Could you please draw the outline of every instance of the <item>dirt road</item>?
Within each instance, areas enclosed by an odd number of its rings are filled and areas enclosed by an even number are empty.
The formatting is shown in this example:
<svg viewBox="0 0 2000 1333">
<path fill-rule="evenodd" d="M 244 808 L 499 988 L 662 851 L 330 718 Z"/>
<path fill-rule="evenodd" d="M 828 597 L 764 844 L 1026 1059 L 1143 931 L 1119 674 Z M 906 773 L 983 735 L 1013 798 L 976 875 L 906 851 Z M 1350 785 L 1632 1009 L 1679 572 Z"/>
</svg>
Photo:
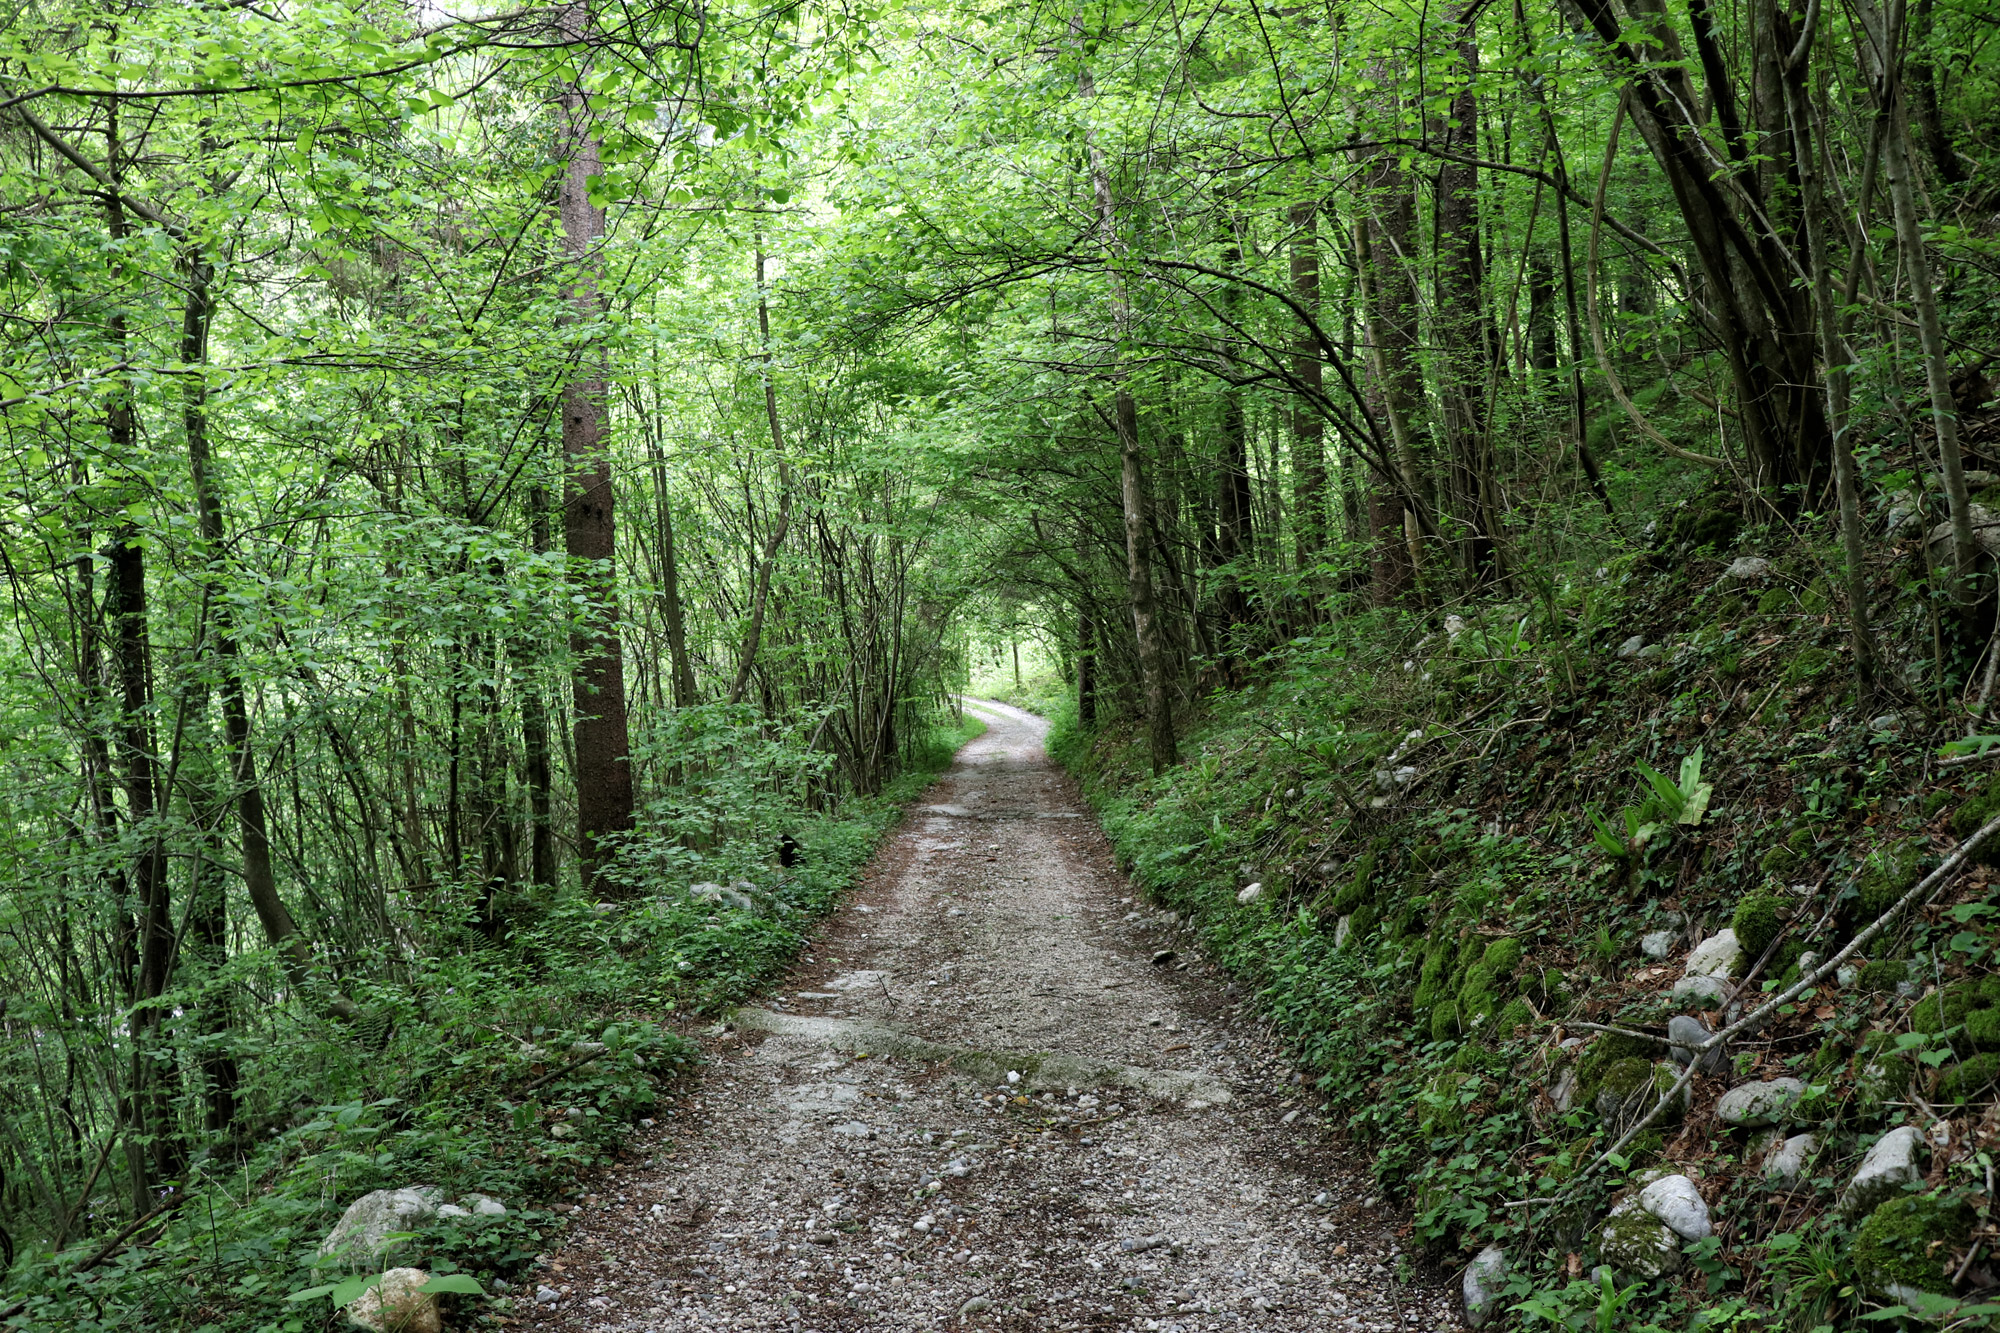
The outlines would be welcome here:
<svg viewBox="0 0 2000 1333">
<path fill-rule="evenodd" d="M 606 1173 L 578 1209 L 563 1250 L 532 1275 L 516 1306 L 527 1329 L 661 1333 L 697 1329 L 891 1331 L 946 1328 L 1176 1330 L 1439 1330 L 1459 1325 L 1441 1291 L 1398 1283 L 1397 1216 L 1377 1208 L 1369 1178 L 1321 1136 L 1309 1097 L 1172 920 L 1137 903 L 1073 784 L 1044 757 L 1041 720 L 998 704 L 976 706 L 990 726 L 912 812 L 782 991 L 737 1014 L 694 1094 L 638 1145 L 647 1161 Z"/>
</svg>

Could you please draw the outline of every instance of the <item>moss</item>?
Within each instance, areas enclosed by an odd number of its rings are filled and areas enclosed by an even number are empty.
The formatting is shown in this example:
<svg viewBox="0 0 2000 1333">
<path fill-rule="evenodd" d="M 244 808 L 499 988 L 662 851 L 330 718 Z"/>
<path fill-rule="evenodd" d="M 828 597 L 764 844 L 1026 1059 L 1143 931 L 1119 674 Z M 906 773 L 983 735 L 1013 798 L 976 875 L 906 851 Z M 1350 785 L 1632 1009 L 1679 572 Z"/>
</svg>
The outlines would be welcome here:
<svg viewBox="0 0 2000 1333">
<path fill-rule="evenodd" d="M 1475 933 L 1468 933 L 1466 937 L 1461 941 L 1457 957 L 1457 971 L 1462 974 L 1468 970 L 1481 960 L 1485 946 L 1484 938 Z"/>
<path fill-rule="evenodd" d="M 1949 984 L 1920 1001 L 1912 1010 L 1910 1022 L 1913 1031 L 1936 1034 L 1965 1023 L 1973 1011 L 2000 1006 L 2000 987 L 1991 979 L 1976 979 L 1966 978 Z"/>
<path fill-rule="evenodd" d="M 1964 1038 L 1966 1043 L 1979 1050 L 2000 1050 L 2000 1008 L 1989 1007 L 1972 1011 L 1965 1017 Z"/>
<path fill-rule="evenodd" d="M 1885 1201 L 1870 1214 L 1852 1240 L 1851 1255 L 1856 1271 L 1872 1290 L 1883 1291 L 1893 1284 L 1949 1295 L 1951 1271 L 1975 1221 L 1972 1210 L 1963 1200 L 1932 1195 L 1904 1195 Z"/>
<path fill-rule="evenodd" d="M 1921 804 L 1922 815 L 1927 819 L 1934 816 L 1954 799 L 1954 793 L 1948 790 L 1937 790 L 1925 796 Z"/>
<path fill-rule="evenodd" d="M 1899 960 L 1879 960 L 1868 964 L 1860 971 L 1856 984 L 1860 990 L 1870 993 L 1891 993 L 1908 978 L 1909 967 L 1906 962 Z"/>
<path fill-rule="evenodd" d="M 1473 990 L 1469 983 L 1467 988 L 1460 993 L 1458 1003 L 1461 1025 L 1468 1026 L 1486 1019 L 1501 1005 L 1499 999 L 1489 990 Z"/>
<path fill-rule="evenodd" d="M 1756 607 L 1758 613 L 1767 615 L 1790 611 L 1794 599 L 1788 588 L 1778 587 L 1764 592 L 1758 599 Z"/>
<path fill-rule="evenodd" d="M 1800 608 L 1808 614 L 1821 615 L 1828 610 L 1830 603 L 1830 586 L 1824 576 L 1814 578 L 1800 598 Z"/>
<path fill-rule="evenodd" d="M 2000 1052 L 1985 1052 L 1943 1070 L 1937 1080 L 1933 1095 L 1939 1102 L 1962 1103 L 1971 1101 L 2000 1081 Z"/>
<path fill-rule="evenodd" d="M 1423 1103 L 1421 1124 L 1424 1134 L 1455 1133 L 1464 1127 L 1466 1108 L 1459 1095 L 1463 1087 L 1475 1077 L 1467 1073 L 1449 1069 L 1439 1073 L 1428 1085 Z"/>
<path fill-rule="evenodd" d="M 1760 872 L 1767 877 L 1785 879 L 1792 875 L 1802 864 L 1802 858 L 1788 846 L 1778 845 L 1765 852 L 1758 862 Z"/>
<path fill-rule="evenodd" d="M 1586 1048 L 1578 1066 L 1578 1086 L 1582 1101 L 1594 1097 L 1608 1069 L 1616 1063 L 1633 1058 L 1645 1059 L 1659 1050 L 1657 1044 L 1643 1039 L 1614 1033 L 1601 1035 Z"/>
<path fill-rule="evenodd" d="M 1413 1007 L 1418 1010 L 1428 1009 L 1435 1005 L 1441 991 L 1452 956 L 1452 950 L 1446 945 L 1438 945 L 1433 947 L 1425 957 L 1412 1001 Z"/>
<path fill-rule="evenodd" d="M 1508 1002 L 1495 1017 L 1492 1028 L 1496 1037 L 1503 1038 L 1513 1035 L 1517 1029 L 1530 1028 L 1534 1025 L 1533 1014 L 1525 1002 L 1518 998 Z"/>
<path fill-rule="evenodd" d="M 1640 1056 L 1630 1056 L 1614 1061 L 1604 1069 L 1599 1091 L 1615 1095 L 1624 1101 L 1651 1085 L 1652 1062 Z"/>
<path fill-rule="evenodd" d="M 1877 918 L 1912 888 L 1918 880 L 1920 849 L 1913 840 L 1879 848 L 1868 857 L 1857 880 L 1857 906 L 1862 917 L 1868 920 Z"/>
<path fill-rule="evenodd" d="M 1847 1061 L 1849 1054 L 1847 1043 L 1837 1035 L 1827 1037 L 1815 1051 L 1808 1065 L 1809 1072 L 1816 1077 L 1826 1074 Z"/>
<path fill-rule="evenodd" d="M 1430 1033 L 1433 1040 L 1442 1041 L 1448 1040 L 1458 1035 L 1460 1025 L 1457 1005 L 1455 1001 L 1447 999 L 1437 1003 L 1431 1008 Z"/>
<path fill-rule="evenodd" d="M 1776 938 L 1782 926 L 1783 901 L 1776 896 L 1762 891 L 1754 891 L 1740 901 L 1732 918 L 1732 928 L 1747 960 L 1759 959 Z"/>
<path fill-rule="evenodd" d="M 1358 943 L 1367 938 L 1374 930 L 1379 923 L 1379 912 L 1373 904 L 1365 904 L 1353 913 L 1350 923 L 1350 941 Z"/>
<path fill-rule="evenodd" d="M 1787 665 L 1783 678 L 1785 684 L 1794 685 L 1809 682 L 1826 673 L 1837 662 L 1836 654 L 1826 648 L 1808 647 L 1795 654 Z"/>
<path fill-rule="evenodd" d="M 1671 543 L 1692 549 L 1713 548 L 1721 551 L 1733 543 L 1741 527 L 1741 518 L 1739 514 L 1714 502 L 1704 503 L 1694 502 L 1678 511 L 1668 530 Z"/>
<path fill-rule="evenodd" d="M 2000 812 L 2000 775 L 1996 775 L 1979 788 L 1958 807 L 1952 818 L 1952 830 L 1961 839 L 1967 838 Z M 1973 857 L 1981 863 L 1990 866 L 2000 866 L 2000 838 L 1990 839 L 1974 851 Z"/>
<path fill-rule="evenodd" d="M 1522 959 L 1523 950 L 1519 940 L 1511 938 L 1503 938 L 1486 945 L 1480 964 L 1491 974 L 1497 986 L 1512 979 Z"/>
<path fill-rule="evenodd" d="M 1867 1119 L 1875 1119 L 1885 1114 L 1893 1103 L 1904 1099 L 1915 1067 L 1906 1056 L 1888 1052 L 1857 1056 L 1855 1073 L 1853 1106 L 1857 1115 Z"/>
</svg>

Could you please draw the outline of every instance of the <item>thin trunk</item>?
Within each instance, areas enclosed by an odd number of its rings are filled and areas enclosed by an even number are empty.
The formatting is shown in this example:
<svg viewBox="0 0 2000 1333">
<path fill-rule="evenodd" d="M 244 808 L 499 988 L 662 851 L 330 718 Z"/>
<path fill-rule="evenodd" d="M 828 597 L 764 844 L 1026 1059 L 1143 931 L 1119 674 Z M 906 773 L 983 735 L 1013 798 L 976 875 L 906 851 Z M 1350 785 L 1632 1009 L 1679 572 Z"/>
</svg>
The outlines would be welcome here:
<svg viewBox="0 0 2000 1333">
<path fill-rule="evenodd" d="M 1799 65 L 1783 72 L 1793 162 L 1798 164 L 1811 284 L 1821 332 L 1828 419 L 1831 430 L 1850 637 L 1858 686 L 1864 698 L 1875 693 L 1880 675 L 1880 657 L 1869 621 L 1864 545 L 1859 506 L 1859 486 L 1849 425 L 1849 356 L 1830 279 L 1829 243 L 1824 222 L 1827 208 L 1806 89 L 1810 43 L 1802 43 Z"/>
<path fill-rule="evenodd" d="M 683 603 L 680 592 L 678 564 L 665 459 L 655 442 L 650 463 L 655 490 L 656 536 L 660 569 L 660 595 L 668 643 L 673 701 L 676 708 L 692 707 L 697 701 L 696 685 L 687 645 Z"/>
<path fill-rule="evenodd" d="M 581 883 L 588 895 L 624 892 L 606 873 L 618 840 L 633 827 L 634 793 L 615 569 L 615 504 L 607 428 L 605 372 L 602 349 L 593 348 L 583 356 L 583 373 L 563 388 L 561 411 L 567 487 L 564 509 L 565 546 L 590 607 L 574 633 L 573 736 Z M 565 246 L 574 269 L 567 292 L 571 319 L 587 325 L 601 317 L 598 248 L 605 235 L 605 212 L 591 203 L 587 184 L 602 168 L 585 91 L 574 82 L 562 89 L 563 162 L 558 204 Z M 589 0 L 573 0 L 560 10 L 558 22 L 563 38 L 580 52 L 594 28 Z"/>
<path fill-rule="evenodd" d="M 1323 422 L 1317 409 L 1307 402 L 1294 407 L 1290 414 L 1293 442 L 1295 559 L 1301 573 L 1316 564 L 1325 553 L 1328 510 L 1327 483 Z M 1305 203 L 1292 206 L 1289 218 L 1293 234 L 1288 258 L 1293 295 L 1301 307 L 1317 318 L 1320 304 L 1320 266 L 1316 234 L 1317 204 Z M 1293 352 L 1293 375 L 1309 396 L 1317 397 L 1322 390 L 1323 366 L 1316 340 L 1301 328 Z"/>
<path fill-rule="evenodd" d="M 780 474 L 779 511 L 756 570 L 752 609 L 739 655 L 738 668 L 726 699 L 732 705 L 740 701 L 752 672 L 760 644 L 769 591 L 777 554 L 788 533 L 792 498 L 791 476 L 772 375 L 768 305 L 765 288 L 765 256 L 760 247 L 756 252 L 757 307 L 762 351 L 762 374 L 767 423 Z"/>
<path fill-rule="evenodd" d="M 530 882 L 542 889 L 554 889 L 557 877 L 548 722 L 543 695 L 533 670 L 533 643 L 523 634 L 514 638 L 516 687 L 519 692 L 523 741 L 524 781 L 529 799 Z M 537 555 L 548 551 L 551 541 L 548 497 L 540 486 L 533 486 L 528 495 L 530 543 Z"/>
<path fill-rule="evenodd" d="M 1115 391 L 1114 422 L 1121 457 L 1121 493 L 1127 554 L 1127 586 L 1148 721 L 1151 765 L 1155 775 L 1178 763 L 1176 732 L 1169 693 L 1162 633 L 1152 577 L 1149 502 L 1142 465 L 1136 404 L 1128 381 L 1120 377 Z M 1101 243 L 1115 261 L 1125 249 L 1118 228 L 1117 203 L 1101 147 L 1087 130 L 1086 142 Z M 1110 301 L 1113 328 L 1121 343 L 1130 333 L 1131 316 L 1123 276 L 1113 267 Z M 1087 101 L 1094 97 L 1094 85 L 1087 65 L 1079 70 L 1079 96 Z M 1082 45 L 1081 21 L 1072 19 L 1072 36 Z"/>
<path fill-rule="evenodd" d="M 209 448 L 206 381 L 199 373 L 184 379 L 182 423 L 199 513 L 198 527 L 208 566 L 206 603 L 236 797 L 246 891 L 268 942 L 279 952 L 291 984 L 303 992 L 308 983 L 312 950 L 279 893 L 272 861 L 266 809 L 258 770 L 233 610 L 226 591 L 227 558 L 226 525 L 219 481 L 215 476 Z M 181 363 L 192 368 L 205 364 L 209 329 L 213 314 L 213 262 L 199 246 L 190 246 L 185 263 L 186 292 L 180 348 Z M 357 1011 L 351 1000 L 335 991 L 328 1001 L 332 1013 L 350 1018 Z"/>
<path fill-rule="evenodd" d="M 1888 123 L 1881 147 L 1885 182 L 1892 206 L 1894 227 L 1918 331 L 1949 514 L 1953 576 L 1950 594 L 1962 606 L 1970 606 L 1977 596 L 1976 546 L 1947 356 L 1914 181 L 1907 92 L 1903 85 L 1899 39 L 1902 22 L 1902 0 L 1894 0 L 1886 17 L 1868 0 L 1857 5 L 1874 41 L 1872 55 L 1878 95 L 1888 111 Z"/>
</svg>

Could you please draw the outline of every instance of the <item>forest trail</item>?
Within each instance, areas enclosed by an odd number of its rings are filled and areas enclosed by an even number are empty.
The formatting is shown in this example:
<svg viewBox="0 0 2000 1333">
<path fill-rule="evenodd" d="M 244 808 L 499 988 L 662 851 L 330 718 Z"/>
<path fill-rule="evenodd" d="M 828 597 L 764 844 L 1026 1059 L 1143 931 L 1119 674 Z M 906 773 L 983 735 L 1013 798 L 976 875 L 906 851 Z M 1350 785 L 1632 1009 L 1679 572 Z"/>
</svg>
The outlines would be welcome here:
<svg viewBox="0 0 2000 1333">
<path fill-rule="evenodd" d="M 1072 781 L 1044 756 L 1042 720 L 1003 705 L 975 704 L 988 725 L 879 851 L 862 886 L 824 930 L 780 993 L 739 1014 L 689 1098 L 635 1147 L 643 1161 L 606 1172 L 578 1208 L 562 1250 L 529 1276 L 519 1309 L 525 1329 L 662 1333 L 685 1329 L 900 1330 L 955 1328 L 1173 1330 L 1440 1330 L 1459 1323 L 1442 1289 L 1395 1283 L 1397 1214 L 1378 1208 L 1364 1162 L 1345 1156 L 1318 1130 L 1313 1107 L 1217 973 L 1163 917 L 1137 904 Z M 1004 1052 L 1047 1052 L 1074 1059 L 1008 1060 Z"/>
</svg>

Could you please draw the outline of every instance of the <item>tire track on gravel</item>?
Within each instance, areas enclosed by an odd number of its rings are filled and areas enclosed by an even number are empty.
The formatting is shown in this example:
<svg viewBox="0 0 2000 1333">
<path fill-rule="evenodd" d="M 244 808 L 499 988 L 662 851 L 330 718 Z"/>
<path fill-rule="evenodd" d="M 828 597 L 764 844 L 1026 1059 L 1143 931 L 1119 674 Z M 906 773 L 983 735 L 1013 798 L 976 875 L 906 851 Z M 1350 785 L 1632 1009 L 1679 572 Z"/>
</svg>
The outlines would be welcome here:
<svg viewBox="0 0 2000 1333">
<path fill-rule="evenodd" d="M 561 1250 L 530 1276 L 517 1308 L 522 1328 L 570 1333 L 665 1333 L 709 1329 L 850 1333 L 976 1327 L 1016 1330 L 1437 1330 L 1459 1323 L 1439 1289 L 1396 1284 L 1398 1215 L 1377 1207 L 1366 1172 L 1326 1141 L 1292 1073 L 1168 916 L 1138 907 L 1073 785 L 1042 753 L 1042 720 L 997 704 L 973 705 L 990 724 L 907 817 L 784 989 L 710 1043 L 712 1062 L 671 1125 L 634 1145 L 644 1162 L 607 1171 L 575 1211 Z M 1190 1075 L 1141 1088 L 1091 1080 L 1091 1070 L 1117 1066 Z"/>
</svg>

